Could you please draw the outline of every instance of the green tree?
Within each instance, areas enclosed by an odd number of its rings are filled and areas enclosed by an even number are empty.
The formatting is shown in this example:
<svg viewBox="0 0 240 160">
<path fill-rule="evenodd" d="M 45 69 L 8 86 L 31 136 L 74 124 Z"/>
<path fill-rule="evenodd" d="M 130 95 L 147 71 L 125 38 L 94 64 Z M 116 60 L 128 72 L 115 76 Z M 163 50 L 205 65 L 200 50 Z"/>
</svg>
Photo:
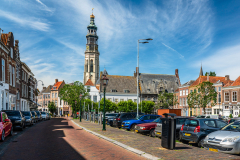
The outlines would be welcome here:
<svg viewBox="0 0 240 160">
<path fill-rule="evenodd" d="M 159 94 L 158 97 L 158 102 L 157 104 L 158 108 L 171 108 L 169 107 L 177 104 L 177 100 L 176 95 L 175 97 L 173 93 L 171 93 L 163 92 Z"/>
<path fill-rule="evenodd" d="M 142 108 L 142 112 L 145 113 L 150 113 L 148 114 L 152 113 L 153 109 L 154 109 L 155 103 L 152 101 L 142 101 L 139 105 L 141 111 L 141 106 Z"/>
<path fill-rule="evenodd" d="M 207 81 L 208 82 L 203 82 L 198 85 L 197 88 L 198 92 L 193 92 L 189 94 L 187 98 L 188 98 L 188 103 L 189 107 L 198 107 L 203 108 L 204 112 L 204 114 L 206 114 L 206 110 L 205 110 L 208 104 L 209 105 L 214 106 L 216 104 L 217 98 L 217 91 L 216 93 L 215 88 L 211 82 Z"/>
<path fill-rule="evenodd" d="M 48 105 L 48 110 L 53 114 L 55 111 L 56 113 L 56 106 L 54 102 L 50 102 Z"/>
<path fill-rule="evenodd" d="M 137 110 L 137 103 L 132 101 L 133 100 L 129 100 L 127 101 L 123 101 L 119 102 L 117 106 L 117 110 L 120 112 L 136 112 Z M 139 112 L 141 108 L 139 106 Z"/>
<path fill-rule="evenodd" d="M 211 73 L 207 72 L 206 71 L 205 76 L 207 76 L 208 73 L 209 75 L 210 76 L 216 76 L 216 73 L 211 71 L 209 72 Z"/>
<path fill-rule="evenodd" d="M 231 115 L 230 113 L 229 118 L 233 118 L 232 113 Z"/>
<path fill-rule="evenodd" d="M 77 81 L 75 81 L 72 85 L 68 84 L 65 84 L 61 89 L 59 93 L 59 95 L 60 99 L 66 101 L 71 106 L 72 110 L 76 118 L 76 112 L 79 111 L 80 104 L 80 100 L 79 95 L 82 95 L 82 101 L 89 95 L 84 86 L 81 82 Z"/>
<path fill-rule="evenodd" d="M 110 112 L 118 110 L 117 109 L 117 105 L 111 101 L 106 99 L 105 100 L 105 112 Z M 100 109 L 99 110 L 103 112 L 104 102 L 104 98 L 102 98 L 100 102 Z"/>
</svg>

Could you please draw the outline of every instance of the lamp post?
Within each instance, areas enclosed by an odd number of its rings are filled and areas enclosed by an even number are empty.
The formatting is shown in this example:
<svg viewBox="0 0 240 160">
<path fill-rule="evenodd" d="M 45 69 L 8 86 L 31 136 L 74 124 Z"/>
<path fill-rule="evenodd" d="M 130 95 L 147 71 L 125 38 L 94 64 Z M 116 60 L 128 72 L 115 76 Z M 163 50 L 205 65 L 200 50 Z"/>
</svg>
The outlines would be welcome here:
<svg viewBox="0 0 240 160">
<path fill-rule="evenodd" d="M 42 80 L 38 80 L 36 84 L 36 85 L 38 89 L 38 82 L 41 81 L 42 83 L 43 88 L 44 86 L 44 84 Z M 38 102 L 38 95 L 36 101 Z M 37 106 L 38 108 L 38 104 L 37 102 Z"/>
<path fill-rule="evenodd" d="M 144 43 L 142 44 L 149 43 L 148 41 L 150 40 L 154 40 L 150 38 L 147 39 L 138 39 L 138 43 L 137 41 L 138 45 L 137 43 L 138 47 L 137 60 L 137 118 L 139 115 L 138 109 L 139 103 L 139 92 L 138 94 L 139 90 L 139 43 Z M 143 40 L 145 42 L 139 42 Z"/>
<path fill-rule="evenodd" d="M 108 80 L 107 76 L 106 78 L 107 72 L 104 72 L 107 70 L 104 70 L 103 74 L 103 78 L 101 79 L 102 81 L 103 87 L 104 85 L 104 99 L 103 114 L 103 127 L 102 131 L 106 131 L 106 127 L 105 124 L 106 126 L 105 117 L 105 97 L 106 87 L 108 83 L 109 78 Z"/>
<path fill-rule="evenodd" d="M 81 122 L 82 111 L 81 104 L 82 95 L 81 94 L 79 95 L 80 101 L 80 111 L 79 115 L 80 121 Z"/>
</svg>

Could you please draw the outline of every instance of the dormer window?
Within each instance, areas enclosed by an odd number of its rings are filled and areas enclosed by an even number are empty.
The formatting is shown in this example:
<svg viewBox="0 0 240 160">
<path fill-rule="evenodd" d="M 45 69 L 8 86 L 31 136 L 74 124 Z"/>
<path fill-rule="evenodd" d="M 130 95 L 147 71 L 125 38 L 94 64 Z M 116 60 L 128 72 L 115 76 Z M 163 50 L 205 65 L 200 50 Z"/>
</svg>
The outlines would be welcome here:
<svg viewBox="0 0 240 160">
<path fill-rule="evenodd" d="M 56 90 L 58 88 L 54 86 L 53 89 Z"/>
<path fill-rule="evenodd" d="M 130 93 L 130 91 L 128 90 L 124 90 L 124 93 Z"/>
<path fill-rule="evenodd" d="M 112 89 L 112 92 L 117 92 L 117 90 L 116 89 Z"/>
</svg>

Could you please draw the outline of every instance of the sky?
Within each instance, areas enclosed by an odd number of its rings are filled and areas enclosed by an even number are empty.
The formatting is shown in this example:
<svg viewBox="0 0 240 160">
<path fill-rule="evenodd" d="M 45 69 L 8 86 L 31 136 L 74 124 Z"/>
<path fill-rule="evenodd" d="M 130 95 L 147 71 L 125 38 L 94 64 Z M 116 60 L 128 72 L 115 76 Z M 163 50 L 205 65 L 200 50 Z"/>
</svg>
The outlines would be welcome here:
<svg viewBox="0 0 240 160">
<path fill-rule="evenodd" d="M 105 68 L 110 75 L 119 75 L 132 76 L 137 66 L 137 43 L 138 39 L 152 38 L 153 40 L 148 43 L 139 45 L 139 66 L 140 73 L 163 74 L 175 74 L 175 69 L 179 70 L 180 80 L 182 84 L 188 81 L 197 79 L 202 63 L 203 72 L 215 71 L 218 76 L 230 75 L 230 80 L 235 80 L 240 74 L 240 65 L 239 61 L 240 57 L 240 1 L 211 0 L 195 0 L 191 1 L 185 0 L 104 0 L 14 0 L 1 0 L 0 5 L 0 28 L 4 29 L 3 33 L 13 32 L 15 39 L 19 40 L 20 52 L 21 61 L 25 62 L 30 68 L 38 80 L 43 80 L 44 86 L 53 85 L 56 79 L 69 83 L 76 81 L 83 81 L 84 59 L 85 55 L 87 27 L 90 22 L 90 16 L 94 7 L 95 23 L 98 28 L 98 34 L 99 38 L 98 42 L 100 55 L 100 72 Z M 41 91 L 42 84 L 39 81 L 38 86 Z"/>
</svg>

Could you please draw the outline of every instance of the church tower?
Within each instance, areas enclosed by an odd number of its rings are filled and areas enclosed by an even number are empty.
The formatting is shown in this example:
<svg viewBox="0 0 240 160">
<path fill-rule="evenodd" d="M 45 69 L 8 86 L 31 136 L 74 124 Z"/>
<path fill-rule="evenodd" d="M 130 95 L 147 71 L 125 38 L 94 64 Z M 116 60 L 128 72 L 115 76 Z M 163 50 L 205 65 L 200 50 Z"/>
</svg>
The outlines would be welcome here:
<svg viewBox="0 0 240 160">
<path fill-rule="evenodd" d="M 87 41 L 86 44 L 85 58 L 84 73 L 84 81 L 83 79 L 84 85 L 90 79 L 93 83 L 95 86 L 99 76 L 99 56 L 100 54 L 98 50 L 98 44 L 97 27 L 94 21 L 95 15 L 94 17 L 93 12 L 91 16 L 90 14 L 90 23 L 87 28 L 88 30 L 88 32 L 86 36 Z"/>
</svg>

